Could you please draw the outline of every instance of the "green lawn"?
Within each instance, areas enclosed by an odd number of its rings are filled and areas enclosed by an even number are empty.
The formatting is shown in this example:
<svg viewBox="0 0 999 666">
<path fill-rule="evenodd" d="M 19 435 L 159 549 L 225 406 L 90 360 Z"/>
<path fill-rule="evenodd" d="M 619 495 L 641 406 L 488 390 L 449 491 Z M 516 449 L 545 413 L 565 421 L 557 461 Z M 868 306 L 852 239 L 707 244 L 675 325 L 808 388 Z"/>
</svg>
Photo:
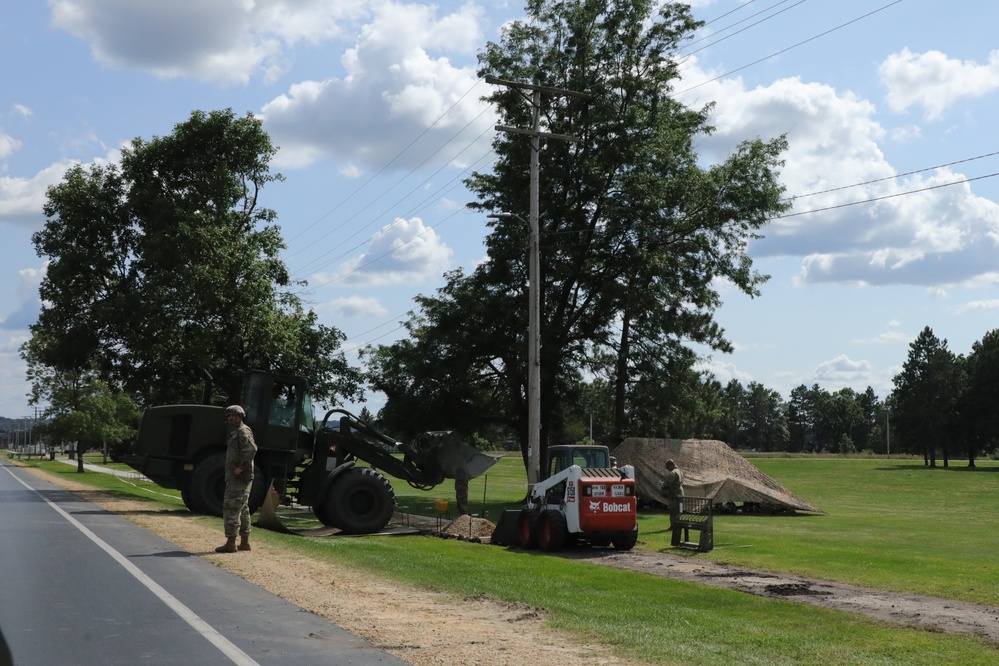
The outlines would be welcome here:
<svg viewBox="0 0 999 666">
<path fill-rule="evenodd" d="M 611 644 L 620 655 L 658 664 L 793 664 L 922 665 L 999 663 L 999 647 L 979 639 L 892 627 L 855 615 L 679 582 L 531 552 L 425 537 L 303 538 L 256 531 L 259 538 L 323 557 L 333 557 L 356 570 L 466 596 L 480 595 L 546 609 L 552 625 L 589 640 Z M 993 557 L 997 518 L 990 509 L 999 479 L 999 465 L 981 462 L 979 470 L 967 470 L 962 461 L 948 469 L 925 469 L 919 460 L 768 458 L 751 461 L 788 489 L 825 511 L 827 515 L 769 516 L 717 516 L 715 526 L 715 548 L 711 553 L 676 552 L 682 556 L 861 584 L 884 589 L 915 592 L 999 605 L 999 566 Z M 509 457 L 470 484 L 471 512 L 494 517 L 507 508 L 517 508 L 524 491 L 519 458 Z M 58 474 L 178 507 L 180 502 L 162 497 L 173 492 L 96 474 L 77 475 L 72 467 L 59 463 L 31 461 Z M 448 483 L 426 493 L 394 480 L 400 507 L 433 516 L 435 500 L 447 499 L 453 515 L 453 489 Z M 641 513 L 639 548 L 671 552 L 663 512 Z"/>
</svg>

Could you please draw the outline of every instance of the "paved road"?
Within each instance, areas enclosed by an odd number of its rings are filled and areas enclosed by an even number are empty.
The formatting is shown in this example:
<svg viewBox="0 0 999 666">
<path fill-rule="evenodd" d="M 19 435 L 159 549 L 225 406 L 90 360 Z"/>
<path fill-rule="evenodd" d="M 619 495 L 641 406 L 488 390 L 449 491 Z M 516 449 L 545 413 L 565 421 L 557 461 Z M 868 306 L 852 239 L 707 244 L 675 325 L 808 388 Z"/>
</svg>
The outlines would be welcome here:
<svg viewBox="0 0 999 666">
<path fill-rule="evenodd" d="M 0 460 L 0 629 L 16 666 L 63 664 L 183 664 L 187 666 L 218 664 L 339 664 L 397 666 L 406 664 L 357 637 L 193 555 L 123 519 Z M 9 662 L 0 643 L 0 666 Z"/>
</svg>

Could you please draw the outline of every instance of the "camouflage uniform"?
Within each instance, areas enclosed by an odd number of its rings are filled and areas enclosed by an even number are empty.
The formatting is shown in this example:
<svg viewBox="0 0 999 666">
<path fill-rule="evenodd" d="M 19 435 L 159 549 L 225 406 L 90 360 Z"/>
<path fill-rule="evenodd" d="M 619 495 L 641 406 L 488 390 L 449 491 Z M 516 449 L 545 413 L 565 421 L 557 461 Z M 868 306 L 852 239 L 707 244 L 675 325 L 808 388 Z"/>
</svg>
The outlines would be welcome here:
<svg viewBox="0 0 999 666">
<path fill-rule="evenodd" d="M 253 478 L 253 459 L 257 449 L 251 429 L 243 422 L 229 430 L 226 444 L 225 479 L 225 488 L 223 502 L 223 517 L 225 536 L 232 539 L 238 534 L 245 537 L 250 533 L 250 515 L 248 504 Z M 234 470 L 242 466 L 243 474 L 239 477 Z"/>
<path fill-rule="evenodd" d="M 670 516 L 670 527 L 672 528 L 679 519 L 682 512 L 684 492 L 682 487 L 683 479 L 682 472 L 674 466 L 672 470 L 667 471 L 666 475 L 663 482 L 661 492 L 668 505 Z M 671 465 L 672 461 L 667 461 L 667 466 Z"/>
</svg>

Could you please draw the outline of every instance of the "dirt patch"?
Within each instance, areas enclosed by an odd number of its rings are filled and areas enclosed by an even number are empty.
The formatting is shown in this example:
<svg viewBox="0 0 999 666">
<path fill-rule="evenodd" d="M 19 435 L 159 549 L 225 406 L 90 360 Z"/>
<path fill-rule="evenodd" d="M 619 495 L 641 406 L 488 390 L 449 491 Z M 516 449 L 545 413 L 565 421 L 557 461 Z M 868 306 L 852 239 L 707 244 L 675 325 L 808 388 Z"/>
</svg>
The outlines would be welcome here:
<svg viewBox="0 0 999 666">
<path fill-rule="evenodd" d="M 630 666 L 638 663 L 613 656 L 606 645 L 583 644 L 545 626 L 546 614 L 543 609 L 507 604 L 484 598 L 464 598 L 375 579 L 331 561 L 311 559 L 282 548 L 255 542 L 253 552 L 219 556 L 212 551 L 222 540 L 221 531 L 206 528 L 191 515 L 149 511 L 148 504 L 116 499 L 92 488 L 27 469 L 43 479 L 82 494 L 85 498 L 218 565 L 416 665 L 472 664 L 554 666 L 568 663 Z M 972 634 L 999 643 L 999 608 L 916 595 L 885 592 L 787 574 L 750 571 L 673 554 L 638 551 L 620 552 L 602 549 L 578 549 L 563 554 L 567 558 L 827 608 L 857 613 L 888 622 L 938 632 Z M 486 520 L 462 516 L 442 528 L 445 536 L 484 542 L 495 525 Z M 426 528 L 438 524 L 428 518 Z"/>
<path fill-rule="evenodd" d="M 935 632 L 972 634 L 999 643 L 999 607 L 983 605 L 911 594 L 895 593 L 832 582 L 804 578 L 793 574 L 757 572 L 670 554 L 636 551 L 617 553 L 613 551 L 592 550 L 568 553 L 565 557 L 691 582 L 741 591 L 761 596 L 772 597 L 861 614 L 891 623 L 919 628 Z"/>
</svg>

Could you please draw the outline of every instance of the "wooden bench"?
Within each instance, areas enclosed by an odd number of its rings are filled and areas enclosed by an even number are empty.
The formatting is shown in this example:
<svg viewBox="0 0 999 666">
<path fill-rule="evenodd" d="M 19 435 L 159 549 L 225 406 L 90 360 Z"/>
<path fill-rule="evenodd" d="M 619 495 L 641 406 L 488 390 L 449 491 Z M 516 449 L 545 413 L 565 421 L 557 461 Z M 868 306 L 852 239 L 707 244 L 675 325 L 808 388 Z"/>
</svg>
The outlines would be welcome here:
<svg viewBox="0 0 999 666">
<path fill-rule="evenodd" d="M 713 502 L 710 498 L 688 496 L 683 499 L 679 519 L 673 523 L 671 543 L 672 547 L 693 549 L 702 552 L 713 550 Z M 691 529 L 699 533 L 697 541 L 691 541 L 690 536 Z"/>
</svg>

